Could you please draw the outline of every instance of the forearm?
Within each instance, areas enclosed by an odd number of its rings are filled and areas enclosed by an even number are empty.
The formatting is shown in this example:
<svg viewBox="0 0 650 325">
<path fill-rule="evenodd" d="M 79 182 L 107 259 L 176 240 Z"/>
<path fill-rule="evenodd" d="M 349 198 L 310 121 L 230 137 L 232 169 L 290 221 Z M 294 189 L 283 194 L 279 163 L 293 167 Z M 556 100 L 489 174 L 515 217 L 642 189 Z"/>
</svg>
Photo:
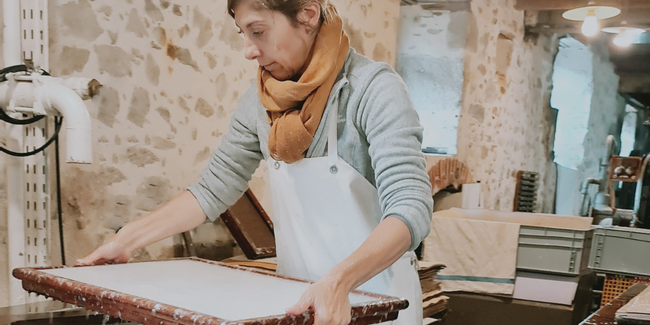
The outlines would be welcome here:
<svg viewBox="0 0 650 325">
<path fill-rule="evenodd" d="M 120 230 L 112 240 L 122 245 L 130 252 L 131 252 L 168 237 L 180 233 L 193 229 L 201 224 L 205 221 L 206 216 L 195 197 L 188 191 L 184 191 L 166 204 L 144 217 L 129 223 Z"/>
<path fill-rule="evenodd" d="M 379 273 L 391 265 L 405 253 L 409 247 L 411 243 L 410 233 L 408 228 L 400 219 L 393 217 L 387 217 L 380 223 L 362 245 L 346 259 L 334 267 L 325 277 L 329 277 L 337 283 L 337 285 L 348 292 L 353 290 Z"/>
</svg>

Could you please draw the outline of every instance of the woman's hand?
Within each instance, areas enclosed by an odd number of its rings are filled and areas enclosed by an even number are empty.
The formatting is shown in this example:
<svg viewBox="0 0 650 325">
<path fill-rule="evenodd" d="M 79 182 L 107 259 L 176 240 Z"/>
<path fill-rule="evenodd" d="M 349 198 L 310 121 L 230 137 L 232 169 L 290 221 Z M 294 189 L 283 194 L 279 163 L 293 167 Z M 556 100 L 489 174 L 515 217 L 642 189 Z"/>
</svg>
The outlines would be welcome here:
<svg viewBox="0 0 650 325">
<path fill-rule="evenodd" d="M 96 249 L 93 253 L 82 259 L 76 261 L 76 265 L 92 265 L 106 263 L 122 263 L 127 262 L 133 251 L 170 236 L 190 230 L 201 224 L 206 220 L 206 216 L 196 198 L 188 191 L 184 191 L 166 204 L 144 217 L 128 223 L 118 231 L 116 235 L 112 237 L 110 241 Z"/>
<path fill-rule="evenodd" d="M 125 246 L 117 242 L 114 236 L 109 242 L 101 246 L 89 255 L 82 259 L 77 260 L 75 265 L 79 266 L 88 265 L 93 265 L 111 263 L 123 263 L 127 262 L 131 254 L 131 252 L 127 250 Z"/>
<path fill-rule="evenodd" d="M 311 308 L 314 311 L 315 317 L 314 325 L 348 325 L 351 321 L 351 308 L 348 296 L 350 290 L 329 277 L 325 277 L 309 286 L 295 305 L 287 309 L 287 314 L 292 315 L 299 315 Z"/>
<path fill-rule="evenodd" d="M 315 312 L 315 325 L 348 325 L 351 320 L 351 308 L 347 294 L 395 262 L 408 248 L 411 242 L 410 231 L 404 222 L 395 217 L 386 217 L 375 229 L 360 248 L 330 270 L 318 281 L 312 284 L 302 296 L 298 303 L 287 310 L 287 314 L 294 315 L 302 314 L 310 308 Z"/>
</svg>

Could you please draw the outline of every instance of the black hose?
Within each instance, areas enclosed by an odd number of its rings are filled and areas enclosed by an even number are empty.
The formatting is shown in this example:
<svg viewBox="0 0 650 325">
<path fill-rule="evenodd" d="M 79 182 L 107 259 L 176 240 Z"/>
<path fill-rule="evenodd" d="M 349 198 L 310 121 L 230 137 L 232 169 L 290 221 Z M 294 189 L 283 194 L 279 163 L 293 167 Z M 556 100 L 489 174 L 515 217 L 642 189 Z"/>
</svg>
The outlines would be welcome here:
<svg viewBox="0 0 650 325">
<path fill-rule="evenodd" d="M 17 125 L 25 125 L 34 123 L 39 121 L 45 117 L 45 115 L 36 116 L 28 119 L 15 119 L 9 116 L 1 109 L 0 110 L 0 120 L 2 120 L 8 123 L 14 124 Z"/>
<path fill-rule="evenodd" d="M 65 256 L 64 242 L 63 229 L 62 210 L 62 206 L 60 174 L 60 167 L 59 160 L 60 162 L 59 147 L 59 139 L 57 135 L 55 138 L 55 169 L 57 189 L 57 198 L 58 220 L 59 232 L 60 246 L 62 265 L 66 265 Z M 55 117 L 55 125 L 58 121 L 59 125 L 62 124 L 62 117 L 59 118 Z"/>
<path fill-rule="evenodd" d="M 37 149 L 27 152 L 17 152 L 11 151 L 3 147 L 0 147 L 0 151 L 15 157 L 25 157 L 35 155 L 42 151 L 58 138 L 62 123 L 62 121 L 57 121 L 55 116 L 55 134 L 43 145 Z"/>
<path fill-rule="evenodd" d="M 6 74 L 10 73 L 23 72 L 27 72 L 28 70 L 26 66 L 24 65 L 13 65 L 15 66 L 10 66 L 0 70 L 0 82 L 3 82 L 7 80 L 6 78 Z M 41 69 L 39 72 L 43 75 L 49 76 L 50 74 L 46 71 Z"/>
</svg>

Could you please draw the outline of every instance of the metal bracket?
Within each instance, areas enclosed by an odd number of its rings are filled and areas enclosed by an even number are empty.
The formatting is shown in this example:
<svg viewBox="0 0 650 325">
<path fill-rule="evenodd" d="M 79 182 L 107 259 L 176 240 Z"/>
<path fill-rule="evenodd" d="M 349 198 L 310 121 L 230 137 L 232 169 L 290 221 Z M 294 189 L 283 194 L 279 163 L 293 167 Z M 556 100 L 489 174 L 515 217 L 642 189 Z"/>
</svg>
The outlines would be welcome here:
<svg viewBox="0 0 650 325">
<path fill-rule="evenodd" d="M 30 72 L 35 71 L 35 67 L 33 59 L 27 59 L 25 58 L 23 62 L 28 72 Z"/>
</svg>

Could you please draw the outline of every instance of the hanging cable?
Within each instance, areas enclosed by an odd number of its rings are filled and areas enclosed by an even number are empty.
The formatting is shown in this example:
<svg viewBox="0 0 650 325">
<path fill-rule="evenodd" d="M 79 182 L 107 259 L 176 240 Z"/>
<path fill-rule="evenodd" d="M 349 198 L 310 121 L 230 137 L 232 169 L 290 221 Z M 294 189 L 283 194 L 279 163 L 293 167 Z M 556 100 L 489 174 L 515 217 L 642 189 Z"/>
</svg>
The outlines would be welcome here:
<svg viewBox="0 0 650 325">
<path fill-rule="evenodd" d="M 14 124 L 17 125 L 25 125 L 34 123 L 39 121 L 45 117 L 45 115 L 36 116 L 31 118 L 25 119 L 15 119 L 6 114 L 1 108 L 0 111 L 0 120 L 2 120 L 8 123 Z"/>
<path fill-rule="evenodd" d="M 25 157 L 35 155 L 39 153 L 45 149 L 47 147 L 54 141 L 57 139 L 61 128 L 62 122 L 57 122 L 55 117 L 55 134 L 43 145 L 37 149 L 33 150 L 34 151 L 22 152 L 17 152 L 11 151 L 3 147 L 0 147 L 0 151 L 15 157 Z"/>
<path fill-rule="evenodd" d="M 10 73 L 25 72 L 29 71 L 28 70 L 26 65 L 14 65 L 16 66 L 11 66 L 4 68 L 0 71 L 0 82 L 8 81 L 7 80 L 6 75 Z M 49 76 L 50 74 L 46 71 L 40 68 L 39 72 L 43 75 Z"/>
<path fill-rule="evenodd" d="M 55 169 L 57 189 L 57 198 L 58 220 L 60 246 L 62 265 L 66 265 L 65 258 L 64 240 L 63 231 L 62 208 L 62 204 L 60 180 L 59 147 L 59 139 L 57 135 L 55 138 Z M 58 119 L 59 126 L 62 123 L 62 117 L 55 117 L 55 125 Z"/>
</svg>

